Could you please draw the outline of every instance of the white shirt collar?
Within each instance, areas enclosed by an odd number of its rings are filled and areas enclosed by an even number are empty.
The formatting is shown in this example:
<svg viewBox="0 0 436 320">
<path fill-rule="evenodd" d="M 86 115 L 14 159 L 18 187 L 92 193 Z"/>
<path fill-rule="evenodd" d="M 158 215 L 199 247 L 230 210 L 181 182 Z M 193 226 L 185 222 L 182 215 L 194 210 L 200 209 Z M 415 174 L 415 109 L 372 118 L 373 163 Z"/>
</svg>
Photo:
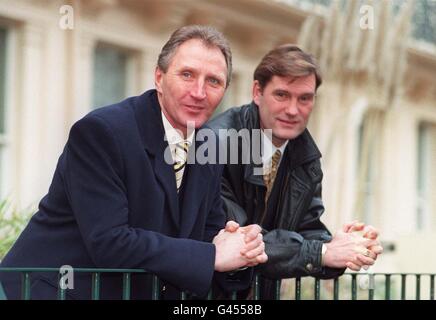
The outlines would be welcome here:
<svg viewBox="0 0 436 320">
<path fill-rule="evenodd" d="M 190 132 L 190 133 L 187 139 L 184 139 L 183 135 L 179 131 L 174 128 L 168 120 L 163 112 L 161 110 L 163 124 L 165 132 L 165 135 L 169 145 L 176 145 L 176 144 L 181 142 L 186 141 L 191 145 L 194 137 L 194 131 Z"/>
<path fill-rule="evenodd" d="M 262 159 L 263 167 L 266 168 L 271 166 L 271 161 L 272 157 L 276 151 L 276 150 L 280 150 L 282 156 L 280 157 L 279 164 L 280 164 L 282 158 L 284 153 L 284 151 L 288 143 L 288 140 L 282 145 L 278 148 L 274 145 L 267 135 L 265 134 L 263 130 L 262 131 Z"/>
</svg>

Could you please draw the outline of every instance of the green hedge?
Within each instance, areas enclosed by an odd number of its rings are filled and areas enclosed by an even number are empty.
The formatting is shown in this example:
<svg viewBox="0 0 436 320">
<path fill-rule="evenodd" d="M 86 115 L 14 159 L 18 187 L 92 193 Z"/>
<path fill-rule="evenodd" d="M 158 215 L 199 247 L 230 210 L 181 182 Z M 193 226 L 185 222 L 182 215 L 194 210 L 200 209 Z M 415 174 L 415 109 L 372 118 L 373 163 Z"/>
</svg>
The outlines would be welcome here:
<svg viewBox="0 0 436 320">
<path fill-rule="evenodd" d="M 4 200 L 0 202 L 0 260 L 3 258 L 12 246 L 24 228 L 27 224 L 32 214 L 33 210 L 25 210 L 20 212 L 14 208 L 12 206 L 8 200 Z"/>
</svg>

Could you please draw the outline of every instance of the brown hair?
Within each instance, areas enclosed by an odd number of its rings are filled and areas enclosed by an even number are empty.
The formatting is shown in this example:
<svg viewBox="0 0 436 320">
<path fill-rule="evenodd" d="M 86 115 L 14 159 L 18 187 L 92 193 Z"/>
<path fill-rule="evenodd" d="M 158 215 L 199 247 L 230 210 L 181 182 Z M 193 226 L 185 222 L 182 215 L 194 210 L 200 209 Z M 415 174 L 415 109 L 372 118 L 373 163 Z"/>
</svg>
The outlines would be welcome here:
<svg viewBox="0 0 436 320">
<path fill-rule="evenodd" d="M 259 82 L 261 88 L 262 90 L 274 75 L 282 77 L 298 77 L 307 76 L 314 73 L 316 80 L 316 90 L 321 85 L 322 81 L 320 70 L 315 58 L 302 50 L 298 46 L 291 44 L 285 44 L 275 48 L 267 53 L 263 58 L 257 67 L 254 72 L 254 79 Z"/>
<path fill-rule="evenodd" d="M 221 32 L 210 26 L 194 25 L 188 25 L 180 28 L 173 32 L 170 38 L 163 47 L 159 55 L 157 65 L 163 72 L 167 72 L 171 60 L 175 53 L 177 48 L 185 42 L 192 39 L 199 39 L 208 47 L 216 47 L 221 51 L 225 59 L 227 67 L 227 77 L 226 86 L 227 88 L 231 80 L 232 70 L 232 53 L 228 41 Z"/>
</svg>

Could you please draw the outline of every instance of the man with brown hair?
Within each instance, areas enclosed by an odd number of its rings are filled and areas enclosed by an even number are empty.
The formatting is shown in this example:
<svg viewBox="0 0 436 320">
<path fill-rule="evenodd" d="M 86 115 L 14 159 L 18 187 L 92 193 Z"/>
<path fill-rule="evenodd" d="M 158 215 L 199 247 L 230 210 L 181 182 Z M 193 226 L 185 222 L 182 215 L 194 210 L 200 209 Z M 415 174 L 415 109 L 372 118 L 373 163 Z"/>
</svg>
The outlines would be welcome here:
<svg viewBox="0 0 436 320">
<path fill-rule="evenodd" d="M 73 125 L 67 143 L 59 160 L 49 192 L 41 201 L 39 209 L 2 262 L 0 267 L 42 267 L 59 268 L 65 264 L 77 268 L 132 268 L 143 269 L 160 277 L 161 299 L 178 299 L 182 290 L 195 296 L 206 296 L 215 275 L 227 284 L 225 274 L 215 274 L 265 262 L 266 257 L 259 225 L 225 232 L 225 217 L 220 196 L 221 166 L 211 164 L 187 163 L 188 153 L 195 153 L 201 143 L 191 147 L 197 131 L 188 132 L 188 121 L 196 129 L 202 127 L 219 104 L 230 81 L 231 69 L 231 53 L 227 41 L 222 34 L 213 28 L 202 26 L 186 26 L 175 31 L 162 49 L 155 72 L 155 89 L 112 105 L 95 110 Z M 32 272 L 30 282 L 32 299 L 57 299 L 58 273 Z M 100 299 L 122 299 L 122 274 L 101 274 Z M 65 292 L 68 299 L 91 299 L 92 275 L 75 273 L 74 286 Z M 151 276 L 132 275 L 131 299 L 151 299 Z M 20 299 L 20 273 L 0 273 L 0 280 L 9 299 Z M 168 162 L 164 155 L 167 150 L 170 155 Z"/>
<path fill-rule="evenodd" d="M 222 185 L 222 195 L 227 218 L 243 225 L 254 223 L 262 226 L 268 262 L 258 268 L 264 277 L 261 286 L 261 298 L 273 298 L 272 279 L 308 276 L 323 278 L 331 278 L 341 275 L 347 267 L 356 271 L 373 264 L 382 249 L 377 239 L 378 233 L 375 228 L 355 222 L 347 224 L 332 237 L 328 230 L 320 220 L 324 210 L 321 194 L 322 171 L 320 162 L 321 154 L 306 127 L 314 105 L 316 92 L 322 81 L 318 65 L 313 57 L 294 45 L 288 44 L 277 47 L 266 54 L 254 72 L 253 100 L 250 104 L 228 110 L 209 122 L 208 126 L 217 131 L 223 145 L 230 147 L 225 136 L 221 135 L 222 129 L 247 129 L 252 132 L 251 141 L 252 146 L 256 144 L 254 131 L 261 129 L 261 163 L 257 165 L 253 159 L 245 164 L 228 161 L 223 172 Z M 239 153 L 237 159 L 247 159 L 241 142 L 237 149 Z M 228 223 L 228 231 L 239 226 L 235 223 Z M 363 236 L 354 231 L 363 231 Z"/>
</svg>

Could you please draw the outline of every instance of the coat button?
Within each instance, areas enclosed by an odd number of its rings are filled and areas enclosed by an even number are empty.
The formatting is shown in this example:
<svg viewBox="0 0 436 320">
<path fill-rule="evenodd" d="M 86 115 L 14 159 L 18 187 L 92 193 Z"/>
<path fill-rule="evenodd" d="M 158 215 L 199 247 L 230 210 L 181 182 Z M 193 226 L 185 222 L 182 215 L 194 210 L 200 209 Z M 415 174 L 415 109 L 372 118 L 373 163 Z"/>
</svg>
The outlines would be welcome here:
<svg viewBox="0 0 436 320">
<path fill-rule="evenodd" d="M 310 263 L 309 262 L 306 266 L 306 268 L 310 273 L 313 269 L 313 265 Z"/>
</svg>

